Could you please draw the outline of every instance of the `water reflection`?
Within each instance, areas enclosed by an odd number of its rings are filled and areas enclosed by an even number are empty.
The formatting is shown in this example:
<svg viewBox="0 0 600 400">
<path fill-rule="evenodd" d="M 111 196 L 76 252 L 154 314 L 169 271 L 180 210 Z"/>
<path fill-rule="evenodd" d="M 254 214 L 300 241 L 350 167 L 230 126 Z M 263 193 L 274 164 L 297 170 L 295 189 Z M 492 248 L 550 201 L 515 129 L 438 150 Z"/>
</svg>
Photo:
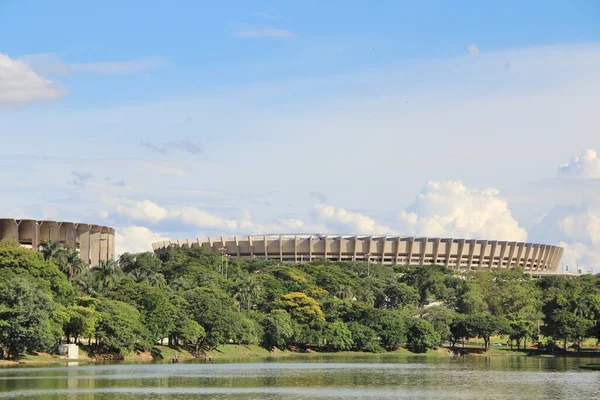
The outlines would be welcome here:
<svg viewBox="0 0 600 400">
<path fill-rule="evenodd" d="M 383 357 L 322 358 L 270 360 L 258 363 L 221 364 L 217 363 L 165 364 L 68 365 L 63 367 L 0 369 L 0 398 L 27 399 L 94 399 L 98 400 L 118 398 L 135 400 L 142 399 L 236 398 L 297 399 L 371 398 L 464 399 L 549 399 L 600 398 L 600 373 L 580 370 L 578 366 L 591 361 L 583 359 L 517 357 L 403 358 Z"/>
</svg>

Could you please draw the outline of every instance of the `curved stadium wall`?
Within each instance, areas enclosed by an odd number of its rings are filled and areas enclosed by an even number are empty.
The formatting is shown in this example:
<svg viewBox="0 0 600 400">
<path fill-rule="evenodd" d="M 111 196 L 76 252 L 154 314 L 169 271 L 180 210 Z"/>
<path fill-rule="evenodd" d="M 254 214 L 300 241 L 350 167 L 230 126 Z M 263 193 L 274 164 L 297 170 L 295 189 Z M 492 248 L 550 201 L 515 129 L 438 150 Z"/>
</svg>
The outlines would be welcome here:
<svg viewBox="0 0 600 400">
<path fill-rule="evenodd" d="M 101 261 L 114 260 L 115 238 L 115 229 L 105 226 L 82 223 L 63 222 L 47 220 L 15 219 L 0 219 L 0 240 L 10 238 L 18 241 L 21 246 L 37 250 L 40 244 L 50 240 L 59 242 L 72 247 L 78 250 L 81 258 L 87 265 L 96 266 Z"/>
<path fill-rule="evenodd" d="M 440 264 L 452 269 L 521 267 L 530 271 L 557 271 L 564 249 L 558 246 L 542 244 L 508 241 L 468 239 L 353 235 L 282 234 L 280 235 L 260 235 L 204 238 L 157 242 L 152 245 L 155 252 L 159 254 L 171 247 L 205 247 L 227 256 L 241 258 L 259 258 L 289 262 L 306 262 L 322 259 L 334 261 L 368 261 L 391 265 L 411 265 Z"/>
</svg>

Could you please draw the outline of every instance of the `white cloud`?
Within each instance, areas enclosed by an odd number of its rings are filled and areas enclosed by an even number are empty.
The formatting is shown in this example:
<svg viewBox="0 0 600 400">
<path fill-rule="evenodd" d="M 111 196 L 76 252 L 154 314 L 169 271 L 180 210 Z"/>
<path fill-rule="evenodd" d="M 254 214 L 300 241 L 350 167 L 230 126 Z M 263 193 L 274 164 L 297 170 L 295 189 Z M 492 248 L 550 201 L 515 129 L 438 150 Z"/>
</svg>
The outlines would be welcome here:
<svg viewBox="0 0 600 400">
<path fill-rule="evenodd" d="M 318 220 L 324 223 L 326 227 L 334 229 L 333 233 L 352 234 L 373 234 L 378 235 L 393 234 L 394 232 L 390 227 L 383 225 L 377 224 L 376 221 L 369 217 L 359 213 L 350 211 L 342 208 L 337 209 L 332 206 L 323 204 L 316 204 L 313 209 L 314 214 Z"/>
<path fill-rule="evenodd" d="M 293 37 L 296 35 L 289 30 L 269 27 L 250 27 L 240 29 L 233 32 L 233 36 L 243 38 L 288 38 Z"/>
<path fill-rule="evenodd" d="M 270 222 L 264 223 L 257 223 L 253 222 L 249 212 L 245 211 L 238 225 L 240 232 L 250 234 L 264 234 L 287 233 L 306 233 L 308 228 L 305 222 L 296 218 L 280 218 Z"/>
<path fill-rule="evenodd" d="M 167 218 L 168 212 L 166 209 L 151 201 L 146 199 L 141 201 L 128 201 L 123 204 L 117 205 L 115 211 L 120 214 L 127 216 L 139 221 L 157 222 Z"/>
<path fill-rule="evenodd" d="M 411 205 L 399 213 L 399 218 L 403 234 L 407 234 L 438 237 L 475 238 L 482 238 L 500 240 L 526 241 L 527 233 L 512 215 L 506 200 L 499 196 L 499 191 L 491 188 L 482 190 L 468 188 L 460 181 L 443 181 L 441 182 L 429 182 L 421 191 Z"/>
<path fill-rule="evenodd" d="M 237 222 L 234 220 L 226 220 L 216 215 L 194 207 L 186 206 L 171 210 L 168 213 L 168 218 L 177 220 L 187 225 L 194 226 L 201 228 L 212 229 L 235 230 L 237 226 Z"/>
<path fill-rule="evenodd" d="M 40 53 L 36 54 L 30 54 L 19 57 L 18 60 L 30 66 L 39 73 L 55 75 L 72 76 L 78 73 L 93 73 L 107 75 L 118 75 L 131 74 L 159 68 L 167 64 L 166 60 L 162 58 L 149 58 L 133 60 L 84 63 L 69 63 L 65 62 L 61 59 L 62 53 Z"/>
<path fill-rule="evenodd" d="M 557 244 L 565 248 L 562 263 L 569 268 L 569 272 L 575 272 L 577 266 L 584 268 L 596 267 L 595 272 L 600 272 L 600 208 L 585 204 L 579 205 L 558 205 L 552 208 L 544 217 L 531 231 L 532 238 L 542 243 Z"/>
<path fill-rule="evenodd" d="M 152 251 L 151 243 L 169 240 L 166 236 L 154 232 L 144 226 L 131 225 L 131 226 L 120 228 L 116 230 L 116 256 L 126 252 L 134 253 Z"/>
<path fill-rule="evenodd" d="M 475 56 L 480 54 L 480 52 L 479 47 L 475 44 L 473 43 L 467 47 L 469 54 Z"/>
<path fill-rule="evenodd" d="M 600 179 L 600 160 L 597 156 L 597 152 L 592 149 L 586 149 L 571 159 L 569 163 L 564 164 L 560 166 L 558 171 L 559 175 L 571 178 L 596 179 Z"/>
<path fill-rule="evenodd" d="M 0 108 L 6 108 L 23 106 L 34 102 L 52 100 L 57 99 L 67 94 L 67 91 L 51 81 L 39 75 L 24 62 L 11 59 L 8 55 L 0 54 Z"/>
</svg>

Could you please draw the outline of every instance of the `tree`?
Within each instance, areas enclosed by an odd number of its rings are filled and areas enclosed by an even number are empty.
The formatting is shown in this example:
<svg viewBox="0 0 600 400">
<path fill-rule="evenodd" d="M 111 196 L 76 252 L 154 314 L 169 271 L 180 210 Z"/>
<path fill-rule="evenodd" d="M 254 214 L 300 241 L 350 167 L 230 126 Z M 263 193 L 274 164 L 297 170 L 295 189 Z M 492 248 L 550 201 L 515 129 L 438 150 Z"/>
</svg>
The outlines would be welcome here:
<svg viewBox="0 0 600 400">
<path fill-rule="evenodd" d="M 239 313 L 234 308 L 233 299 L 220 289 L 204 287 L 190 290 L 185 293 L 184 297 L 187 303 L 187 311 L 194 320 L 205 329 L 206 335 L 201 342 L 201 347 L 209 350 L 232 339 L 232 328 L 239 317 Z"/>
<path fill-rule="evenodd" d="M 101 314 L 96 330 L 97 345 L 96 349 L 97 353 L 112 355 L 117 358 L 121 359 L 127 354 L 134 350 L 137 346 L 143 349 L 149 349 L 153 343 L 150 334 L 141 321 L 141 315 L 133 306 L 119 301 L 109 300 L 102 300 L 98 306 L 98 310 Z"/>
<path fill-rule="evenodd" d="M 440 335 L 440 340 L 445 341 L 452 341 L 452 334 L 450 327 L 457 314 L 455 311 L 443 306 L 436 306 L 434 307 L 430 307 L 425 309 L 421 316 L 425 320 L 431 324 L 436 332 Z"/>
<path fill-rule="evenodd" d="M 49 349 L 62 333 L 54 327 L 51 315 L 56 306 L 50 292 L 37 285 L 34 279 L 26 276 L 19 276 L 9 271 L 4 271 L 0 277 L 0 347 L 4 350 L 6 358 L 17 359 L 27 351 L 33 351 L 43 349 Z"/>
<path fill-rule="evenodd" d="M 384 351 L 379 342 L 377 334 L 374 330 L 355 321 L 354 321 L 347 324 L 347 326 L 352 335 L 353 343 L 353 349 L 361 351 L 374 352 L 376 353 Z"/>
<path fill-rule="evenodd" d="M 122 276 L 122 272 L 118 265 L 113 261 L 100 261 L 99 265 L 91 268 L 92 276 L 95 282 L 99 284 L 102 289 L 111 289 L 115 287 L 117 283 L 121 280 Z"/>
<path fill-rule="evenodd" d="M 498 333 L 505 332 L 509 330 L 508 322 L 504 319 L 496 317 L 488 313 L 479 313 L 477 314 L 473 314 L 468 316 L 466 321 L 470 327 L 469 330 L 472 334 L 481 338 L 484 340 L 484 347 L 486 351 L 488 351 L 490 338 L 493 334 Z"/>
<path fill-rule="evenodd" d="M 60 242 L 56 241 L 49 240 L 40 244 L 40 249 L 43 256 L 46 261 L 56 262 L 55 261 L 62 250 L 62 246 Z"/>
<path fill-rule="evenodd" d="M 261 345 L 271 351 L 275 348 L 282 349 L 286 349 L 289 345 L 294 333 L 292 321 L 289 314 L 283 310 L 273 310 L 262 320 L 263 334 Z"/>
<path fill-rule="evenodd" d="M 244 304 L 247 310 L 250 310 L 252 300 L 256 298 L 260 292 L 261 288 L 259 281 L 253 275 L 247 275 L 239 279 L 235 283 L 233 289 L 235 299 L 238 299 L 238 309 L 241 309 L 242 304 Z"/>
<path fill-rule="evenodd" d="M 61 271 L 67 275 L 69 281 L 72 281 L 75 276 L 81 274 L 84 269 L 85 271 L 86 266 L 79 256 L 79 254 L 74 248 L 70 247 L 61 248 L 57 255 L 55 256 L 55 260 Z"/>
<path fill-rule="evenodd" d="M 544 328 L 544 332 L 558 341 L 563 341 L 563 350 L 566 350 L 568 341 L 573 341 L 578 345 L 588 334 L 593 325 L 592 321 L 579 317 L 573 313 L 565 309 L 556 309 L 546 320 L 546 325 Z"/>
<path fill-rule="evenodd" d="M 425 265 L 423 266 L 410 266 L 402 267 L 401 272 L 402 276 L 401 281 L 417 289 L 419 293 L 421 303 L 424 303 L 432 297 L 439 299 L 443 299 L 447 293 L 446 278 L 450 271 L 442 265 Z"/>
<path fill-rule="evenodd" d="M 382 347 L 389 351 L 396 350 L 404 344 L 406 340 L 406 325 L 404 317 L 399 312 L 391 310 L 380 310 L 374 314 L 372 321 L 369 325 L 377 334 L 380 338 L 380 342 Z"/>
<path fill-rule="evenodd" d="M 420 353 L 424 353 L 428 349 L 436 347 L 440 341 L 440 335 L 436 332 L 431 324 L 425 320 L 418 318 L 411 318 L 408 324 L 408 328 L 406 334 L 406 344 L 408 349 L 413 352 Z"/>
<path fill-rule="evenodd" d="M 379 302 L 378 307 L 380 308 L 399 309 L 405 306 L 415 306 L 419 304 L 420 296 L 416 289 L 402 282 L 395 282 L 390 284 L 385 288 L 383 302 Z"/>
<path fill-rule="evenodd" d="M 327 324 L 323 332 L 323 336 L 324 346 L 328 349 L 336 351 L 348 350 L 352 347 L 353 343 L 352 333 L 349 329 L 346 324 L 340 321 L 336 321 Z"/>
<path fill-rule="evenodd" d="M 527 340 L 528 338 L 532 339 L 537 338 L 537 328 L 535 323 L 531 321 L 524 319 L 518 318 L 520 319 L 515 319 L 509 322 L 510 324 L 511 331 L 509 335 L 509 338 L 511 342 L 511 349 L 513 340 L 517 342 L 517 347 L 519 350 L 521 346 L 521 342 L 524 342 L 524 348 L 526 348 Z"/>
</svg>

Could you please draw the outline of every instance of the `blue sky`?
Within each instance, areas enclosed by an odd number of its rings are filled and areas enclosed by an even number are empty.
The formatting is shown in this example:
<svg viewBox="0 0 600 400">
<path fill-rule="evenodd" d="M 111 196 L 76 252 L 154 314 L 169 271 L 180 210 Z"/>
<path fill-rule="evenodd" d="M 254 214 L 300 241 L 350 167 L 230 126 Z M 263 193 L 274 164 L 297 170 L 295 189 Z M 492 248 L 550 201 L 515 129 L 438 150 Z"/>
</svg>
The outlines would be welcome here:
<svg viewBox="0 0 600 400">
<path fill-rule="evenodd" d="M 122 252 L 145 250 L 151 240 L 224 234 L 312 231 L 479 237 L 498 239 L 545 241 L 568 246 L 565 262 L 600 267 L 600 171 L 597 106 L 600 94 L 600 6 L 596 1 L 490 2 L 265 2 L 90 2 L 62 1 L 49 2 L 0 0 L 0 178 L 4 194 L 0 200 L 0 214 L 7 216 L 91 221 L 118 227 Z"/>
</svg>

